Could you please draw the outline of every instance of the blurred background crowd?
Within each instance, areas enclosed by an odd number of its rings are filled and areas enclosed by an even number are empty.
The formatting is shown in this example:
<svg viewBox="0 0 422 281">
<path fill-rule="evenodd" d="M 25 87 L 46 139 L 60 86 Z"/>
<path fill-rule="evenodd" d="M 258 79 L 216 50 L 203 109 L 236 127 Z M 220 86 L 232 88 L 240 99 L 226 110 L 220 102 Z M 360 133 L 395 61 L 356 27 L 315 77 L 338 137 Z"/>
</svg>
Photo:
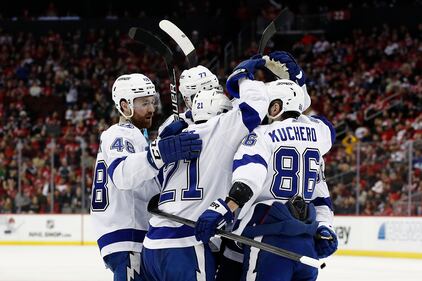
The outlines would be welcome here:
<svg viewBox="0 0 422 281">
<path fill-rule="evenodd" d="M 326 158 L 325 176 L 329 185 L 336 214 L 387 215 L 422 215 L 422 22 L 418 22 L 422 9 L 422 1 L 327 1 L 232 1 L 228 6 L 222 1 L 188 1 L 180 0 L 164 6 L 154 2 L 144 6 L 126 1 L 103 1 L 101 5 L 95 1 L 85 1 L 80 6 L 42 0 L 37 6 L 28 0 L 25 6 L 0 4 L 0 96 L 0 213 L 77 213 L 89 211 L 92 174 L 101 132 L 119 120 L 111 98 L 111 87 L 116 77 L 124 73 L 139 72 L 148 76 L 155 83 L 161 99 L 150 135 L 151 139 L 155 138 L 157 128 L 171 112 L 170 105 L 169 82 L 162 58 L 151 50 L 132 42 L 126 34 L 130 26 L 152 26 L 151 22 L 167 18 L 179 25 L 193 41 L 199 56 L 200 63 L 210 68 L 224 86 L 226 78 L 240 61 L 257 53 L 257 42 L 264 27 L 288 4 L 291 18 L 270 43 L 266 51 L 279 50 L 290 51 L 306 73 L 308 91 L 313 101 L 308 114 L 324 114 L 337 128 L 337 142 Z M 184 57 L 175 49 L 178 74 L 184 67 Z M 375 12 L 385 16 L 371 17 Z"/>
</svg>

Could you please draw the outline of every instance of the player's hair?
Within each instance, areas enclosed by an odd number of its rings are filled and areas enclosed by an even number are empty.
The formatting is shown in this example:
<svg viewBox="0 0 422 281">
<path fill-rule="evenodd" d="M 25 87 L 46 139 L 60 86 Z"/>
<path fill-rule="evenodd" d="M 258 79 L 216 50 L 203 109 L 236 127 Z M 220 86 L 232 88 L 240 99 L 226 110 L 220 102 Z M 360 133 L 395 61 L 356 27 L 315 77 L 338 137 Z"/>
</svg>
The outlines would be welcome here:
<svg viewBox="0 0 422 281">
<path fill-rule="evenodd" d="M 302 114 L 296 111 L 287 111 L 285 112 L 281 115 L 281 119 L 282 119 L 285 120 L 283 119 L 294 118 L 296 119 Z"/>
</svg>

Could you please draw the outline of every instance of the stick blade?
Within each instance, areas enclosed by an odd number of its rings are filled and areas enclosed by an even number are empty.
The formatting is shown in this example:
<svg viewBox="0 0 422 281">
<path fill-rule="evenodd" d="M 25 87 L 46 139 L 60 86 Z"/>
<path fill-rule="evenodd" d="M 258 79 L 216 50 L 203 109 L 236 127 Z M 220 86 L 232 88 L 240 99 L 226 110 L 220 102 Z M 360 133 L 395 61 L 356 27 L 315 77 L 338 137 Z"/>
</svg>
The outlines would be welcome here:
<svg viewBox="0 0 422 281">
<path fill-rule="evenodd" d="M 315 268 L 320 268 L 322 269 L 326 267 L 326 263 L 320 260 L 316 259 L 307 256 L 303 256 L 301 257 L 300 257 L 299 261 L 302 263 Z"/>
<path fill-rule="evenodd" d="M 195 48 L 189 38 L 184 34 L 182 30 L 169 20 L 161 20 L 159 24 L 159 27 L 173 39 L 181 49 L 187 58 L 188 62 L 190 66 L 193 66 L 197 64 L 197 57 Z"/>
<path fill-rule="evenodd" d="M 132 27 L 129 29 L 128 36 L 133 40 L 134 40 L 137 30 L 137 28 L 136 27 Z"/>
<path fill-rule="evenodd" d="M 261 54 L 263 54 L 263 52 L 268 42 L 273 35 L 277 32 L 274 26 L 274 22 L 271 22 L 266 28 L 263 33 L 259 43 L 258 53 Z"/>
<path fill-rule="evenodd" d="M 259 54 L 263 54 L 263 52 L 268 42 L 274 34 L 275 34 L 279 31 L 281 26 L 286 20 L 288 16 L 288 9 L 286 6 L 279 14 L 265 29 L 262 34 L 259 44 L 258 52 Z"/>
<path fill-rule="evenodd" d="M 139 27 L 133 27 L 129 29 L 128 36 L 136 42 L 143 44 L 159 54 L 163 57 L 169 77 L 170 81 L 170 92 L 172 108 L 175 120 L 179 120 L 179 110 L 177 88 L 177 83 L 175 69 L 173 63 L 173 53 L 169 47 L 157 36 L 146 30 Z"/>
<path fill-rule="evenodd" d="M 173 53 L 169 47 L 159 38 L 148 31 L 142 28 L 138 27 L 131 27 L 129 30 L 128 35 L 130 38 L 137 42 L 150 47 L 164 57 L 164 58 L 169 67 L 173 64 Z"/>
</svg>

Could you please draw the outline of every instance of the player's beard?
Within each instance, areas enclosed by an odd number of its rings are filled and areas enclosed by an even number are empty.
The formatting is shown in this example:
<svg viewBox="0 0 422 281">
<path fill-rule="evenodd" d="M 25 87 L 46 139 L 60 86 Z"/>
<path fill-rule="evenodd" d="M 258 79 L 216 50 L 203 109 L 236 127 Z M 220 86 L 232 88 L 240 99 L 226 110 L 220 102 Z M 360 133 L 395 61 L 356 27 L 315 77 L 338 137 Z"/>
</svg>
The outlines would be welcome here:
<svg viewBox="0 0 422 281">
<path fill-rule="evenodd" d="M 140 129 L 147 129 L 151 127 L 152 123 L 152 119 L 153 115 L 151 114 L 152 115 L 147 115 L 142 117 L 136 116 L 135 115 L 131 118 L 131 122 L 132 122 L 134 126 Z"/>
</svg>

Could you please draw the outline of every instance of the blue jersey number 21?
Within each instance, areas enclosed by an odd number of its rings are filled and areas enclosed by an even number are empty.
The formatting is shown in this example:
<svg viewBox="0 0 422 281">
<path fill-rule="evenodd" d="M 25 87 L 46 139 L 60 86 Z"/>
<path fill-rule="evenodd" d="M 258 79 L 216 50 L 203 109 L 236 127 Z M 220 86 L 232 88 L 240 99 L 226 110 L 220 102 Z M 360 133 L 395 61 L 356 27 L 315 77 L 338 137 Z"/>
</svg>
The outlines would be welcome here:
<svg viewBox="0 0 422 281">
<path fill-rule="evenodd" d="M 312 196 L 315 185 L 317 181 L 318 173 L 318 169 L 311 168 L 312 162 L 316 163 L 314 167 L 319 167 L 320 152 L 316 149 L 306 149 L 302 155 L 293 147 L 280 147 L 274 155 L 274 163 L 275 175 L 274 175 L 271 187 L 271 192 L 276 199 L 288 199 L 299 194 L 305 199 L 310 200 Z M 303 188 L 300 188 L 299 183 L 299 175 L 302 176 L 302 184 Z M 302 164 L 304 168 L 300 169 Z M 299 170 L 303 171 L 301 175 Z"/>
<path fill-rule="evenodd" d="M 199 164 L 198 159 L 193 159 L 191 160 L 185 160 L 186 163 L 188 163 L 187 182 L 187 187 L 182 189 L 182 200 L 200 200 L 202 199 L 202 195 L 203 189 L 199 187 L 198 188 L 199 182 Z"/>
<path fill-rule="evenodd" d="M 182 188 L 181 193 L 181 200 L 201 200 L 203 196 L 203 188 L 199 188 L 199 159 L 193 159 L 191 160 L 184 160 L 184 162 L 188 166 L 182 165 L 182 167 L 187 167 L 187 176 L 186 187 Z M 168 202 L 175 201 L 175 190 L 168 190 L 164 191 L 166 188 L 168 182 L 179 167 L 178 162 L 173 165 L 173 167 L 169 168 L 169 172 L 167 173 L 166 178 L 163 183 L 163 190 L 160 196 L 160 204 Z"/>
</svg>

